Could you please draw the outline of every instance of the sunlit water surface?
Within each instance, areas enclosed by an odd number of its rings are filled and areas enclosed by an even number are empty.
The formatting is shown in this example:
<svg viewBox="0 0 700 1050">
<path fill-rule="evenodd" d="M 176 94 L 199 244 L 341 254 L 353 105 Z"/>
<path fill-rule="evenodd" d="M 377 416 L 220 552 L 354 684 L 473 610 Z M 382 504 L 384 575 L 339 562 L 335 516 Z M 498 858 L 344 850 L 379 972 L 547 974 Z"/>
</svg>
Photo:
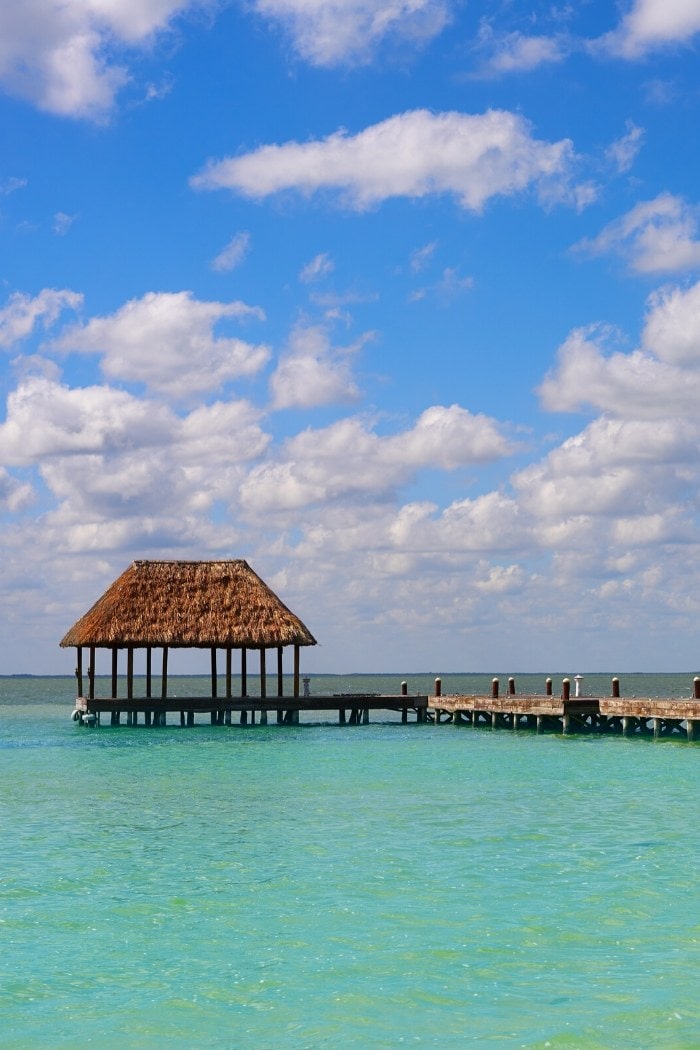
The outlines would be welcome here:
<svg viewBox="0 0 700 1050">
<path fill-rule="evenodd" d="M 72 683 L 66 679 L 0 680 L 0 1045 L 6 1050 L 69 1048 L 215 1048 L 221 1050 L 426 1046 L 432 1047 L 687 1048 L 700 1047 L 699 771 L 700 746 L 683 741 L 544 734 L 394 722 L 364 726 L 84 728 L 70 722 Z M 398 690 L 395 678 L 368 677 L 315 682 L 318 691 Z M 684 695 L 689 676 L 646 676 L 636 694 Z M 182 693 L 194 693 L 198 680 L 181 683 Z"/>
</svg>

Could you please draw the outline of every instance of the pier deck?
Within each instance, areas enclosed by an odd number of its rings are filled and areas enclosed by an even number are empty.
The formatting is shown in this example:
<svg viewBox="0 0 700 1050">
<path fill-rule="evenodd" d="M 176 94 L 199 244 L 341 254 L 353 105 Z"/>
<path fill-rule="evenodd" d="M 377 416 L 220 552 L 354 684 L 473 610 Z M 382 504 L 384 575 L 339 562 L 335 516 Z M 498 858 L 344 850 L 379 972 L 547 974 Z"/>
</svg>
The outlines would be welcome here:
<svg viewBox="0 0 700 1050">
<path fill-rule="evenodd" d="M 401 695 L 356 694 L 343 694 L 285 697 L 217 697 L 195 696 L 158 698 L 112 697 L 78 698 L 74 714 L 75 720 L 99 725 L 108 718 L 111 725 L 122 724 L 122 716 L 128 725 L 167 725 L 167 714 L 178 714 L 180 725 L 195 725 L 197 715 L 212 724 L 231 725 L 235 715 L 241 724 L 268 724 L 268 717 L 282 724 L 298 724 L 300 712 L 322 714 L 333 711 L 337 712 L 339 724 L 368 724 L 371 712 L 396 712 L 401 714 L 403 722 L 408 722 L 410 712 L 418 723 L 427 721 L 428 695 Z"/>
<path fill-rule="evenodd" d="M 700 699 L 593 697 L 566 698 L 549 695 L 512 695 L 502 697 L 466 695 L 434 695 L 429 700 L 430 713 L 436 723 L 449 722 L 513 729 L 533 728 L 539 731 L 619 733 L 624 735 L 641 734 L 660 736 L 682 735 L 691 740 L 700 739 Z"/>
</svg>

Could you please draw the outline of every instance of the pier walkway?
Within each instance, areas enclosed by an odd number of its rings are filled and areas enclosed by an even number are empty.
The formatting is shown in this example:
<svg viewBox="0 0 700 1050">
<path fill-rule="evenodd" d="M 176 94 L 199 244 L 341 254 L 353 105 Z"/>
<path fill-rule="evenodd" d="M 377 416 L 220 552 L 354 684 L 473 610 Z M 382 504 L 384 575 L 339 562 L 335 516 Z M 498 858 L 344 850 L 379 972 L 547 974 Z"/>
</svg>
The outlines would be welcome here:
<svg viewBox="0 0 700 1050">
<path fill-rule="evenodd" d="M 429 700 L 429 717 L 437 723 L 448 722 L 512 729 L 534 729 L 538 732 L 557 731 L 566 734 L 577 732 L 620 733 L 624 735 L 647 734 L 656 737 L 680 735 L 690 740 L 700 740 L 700 677 L 693 680 L 693 696 L 687 699 L 667 698 L 620 698 L 619 678 L 612 679 L 612 695 L 608 697 L 571 696 L 569 679 L 563 679 L 561 696 L 553 696 L 551 679 L 546 680 L 546 693 L 541 695 L 516 694 L 514 678 L 508 679 L 508 694 L 501 697 L 498 678 L 493 680 L 491 695 L 442 695 L 441 680 L 436 678 L 435 693 Z"/>
<path fill-rule="evenodd" d="M 301 711 L 327 717 L 327 712 L 337 712 L 338 724 L 356 725 L 369 723 L 371 712 L 400 712 L 403 723 L 410 719 L 420 723 L 427 721 L 429 699 L 427 695 L 410 695 L 402 690 L 401 694 L 391 695 L 365 694 L 342 694 L 268 698 L 252 697 L 205 697 L 201 696 L 157 698 L 78 697 L 73 715 L 74 720 L 86 724 L 137 725 L 166 726 L 168 714 L 179 716 L 179 724 L 191 726 L 203 720 L 212 725 L 231 725 L 235 721 L 242 725 L 267 724 L 271 721 L 289 725 L 298 724 Z"/>
</svg>

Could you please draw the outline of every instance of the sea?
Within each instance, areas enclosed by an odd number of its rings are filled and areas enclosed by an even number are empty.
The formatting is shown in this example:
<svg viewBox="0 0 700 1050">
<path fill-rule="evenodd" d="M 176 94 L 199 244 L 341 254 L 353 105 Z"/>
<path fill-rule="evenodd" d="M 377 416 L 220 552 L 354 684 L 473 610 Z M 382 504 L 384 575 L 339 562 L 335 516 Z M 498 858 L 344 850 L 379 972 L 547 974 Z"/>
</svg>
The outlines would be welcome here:
<svg viewBox="0 0 700 1050">
<path fill-rule="evenodd" d="M 671 739 L 527 732 L 410 722 L 374 713 L 369 725 L 325 724 L 169 727 L 82 727 L 71 720 L 76 683 L 68 677 L 0 677 L 0 1047 L 4 1050 L 339 1050 L 350 1048 L 559 1048 L 563 1050 L 696 1050 L 700 1045 L 700 744 Z M 310 676 L 311 693 L 398 692 L 403 679 L 412 693 L 432 692 L 433 675 Z M 681 675 L 620 675 L 622 696 L 691 696 L 693 672 Z M 443 692 L 487 692 L 493 675 L 442 675 Z M 207 678 L 171 679 L 175 695 L 207 694 Z M 611 675 L 584 675 L 583 693 L 609 695 Z M 515 675 L 518 692 L 544 691 L 544 675 Z"/>
</svg>

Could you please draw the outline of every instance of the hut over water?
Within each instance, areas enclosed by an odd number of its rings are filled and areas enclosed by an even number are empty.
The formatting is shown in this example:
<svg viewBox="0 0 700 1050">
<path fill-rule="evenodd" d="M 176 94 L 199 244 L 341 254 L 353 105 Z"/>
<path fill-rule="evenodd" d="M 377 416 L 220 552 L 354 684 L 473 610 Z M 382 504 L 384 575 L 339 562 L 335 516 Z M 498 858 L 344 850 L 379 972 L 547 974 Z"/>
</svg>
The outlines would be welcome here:
<svg viewBox="0 0 700 1050">
<path fill-rule="evenodd" d="M 169 648 L 199 648 L 211 651 L 212 696 L 217 697 L 217 649 L 226 653 L 226 696 L 231 696 L 231 656 L 233 650 L 240 650 L 241 696 L 247 695 L 247 651 L 258 650 L 260 665 L 260 696 L 266 696 L 266 651 L 277 650 L 278 696 L 282 695 L 282 649 L 294 646 L 294 695 L 299 696 L 299 647 L 317 644 L 309 630 L 242 559 L 215 561 L 135 561 L 70 629 L 60 643 L 61 647 L 77 647 L 78 696 L 83 696 L 83 649 L 89 649 L 88 681 L 90 698 L 94 698 L 95 649 L 109 649 L 112 655 L 112 697 L 117 697 L 117 663 L 119 649 L 127 650 L 127 697 L 133 697 L 133 654 L 136 649 L 146 649 L 146 696 L 151 697 L 151 655 L 154 648 L 163 649 L 161 696 L 167 698 L 167 661 Z"/>
</svg>

